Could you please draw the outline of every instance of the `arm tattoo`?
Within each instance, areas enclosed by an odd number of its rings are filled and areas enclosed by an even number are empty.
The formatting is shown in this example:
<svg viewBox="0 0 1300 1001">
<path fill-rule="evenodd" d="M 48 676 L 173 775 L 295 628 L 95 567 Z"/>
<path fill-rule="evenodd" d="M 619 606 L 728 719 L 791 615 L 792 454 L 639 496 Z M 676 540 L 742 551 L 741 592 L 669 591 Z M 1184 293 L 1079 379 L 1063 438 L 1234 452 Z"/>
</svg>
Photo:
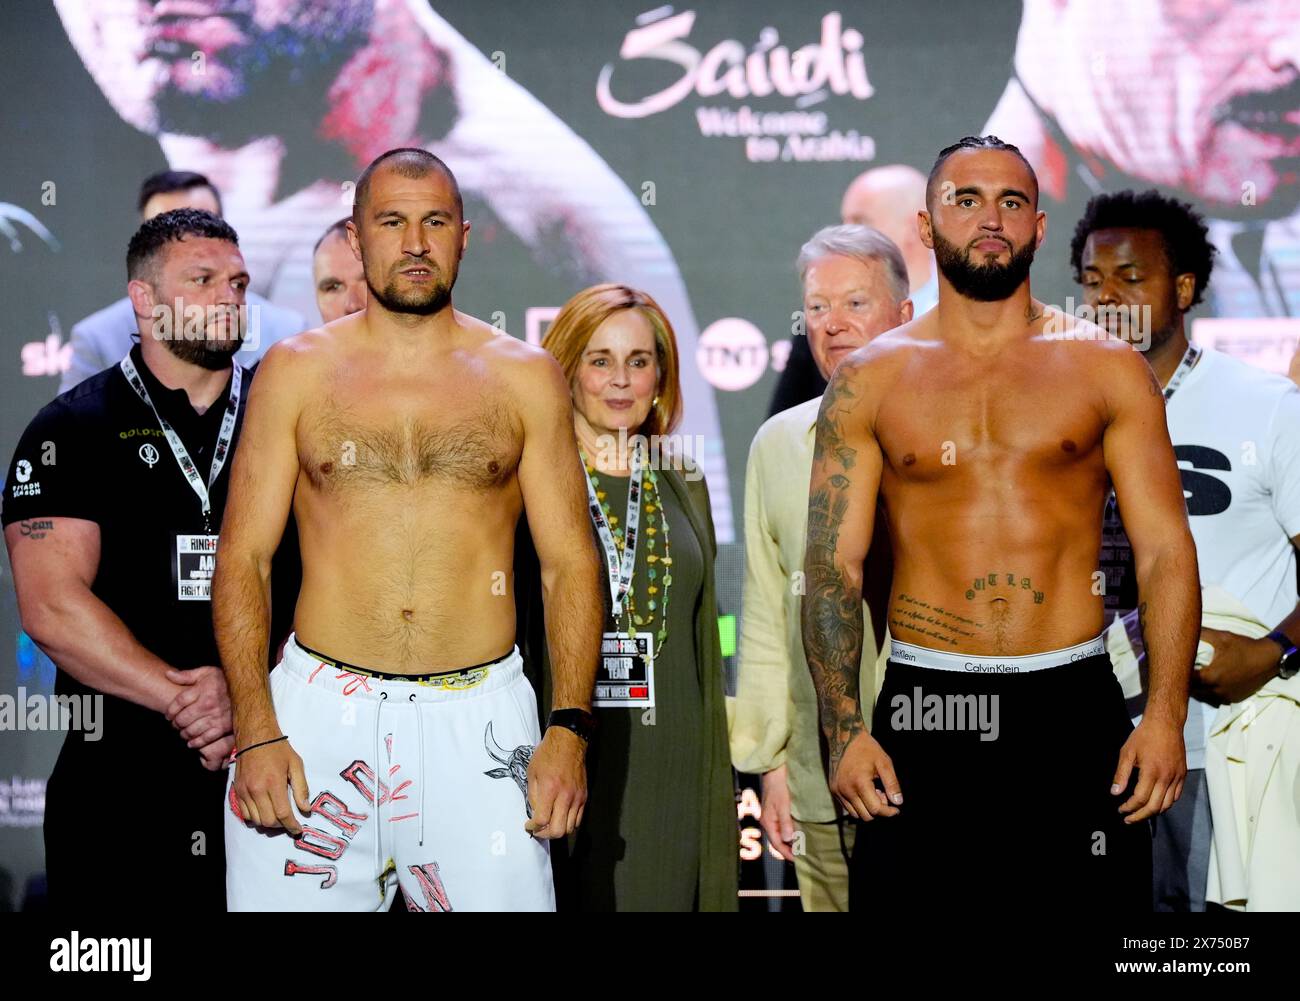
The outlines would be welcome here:
<svg viewBox="0 0 1300 1001">
<path fill-rule="evenodd" d="M 40 519 L 36 520 L 20 520 L 20 534 L 24 537 L 39 540 L 43 539 L 48 535 L 52 535 L 55 530 L 54 522 L 50 519 Z"/>
<path fill-rule="evenodd" d="M 848 507 L 856 450 L 846 444 L 844 433 L 846 419 L 860 401 L 842 379 L 831 381 L 819 415 L 815 438 L 813 488 L 810 495 L 805 563 L 807 591 L 802 603 L 801 623 L 806 656 L 817 692 L 821 723 L 828 739 L 833 768 L 853 735 L 865 729 L 859 708 L 859 671 L 864 634 L 861 573 L 840 565 L 836 553 L 839 531 Z"/>
</svg>

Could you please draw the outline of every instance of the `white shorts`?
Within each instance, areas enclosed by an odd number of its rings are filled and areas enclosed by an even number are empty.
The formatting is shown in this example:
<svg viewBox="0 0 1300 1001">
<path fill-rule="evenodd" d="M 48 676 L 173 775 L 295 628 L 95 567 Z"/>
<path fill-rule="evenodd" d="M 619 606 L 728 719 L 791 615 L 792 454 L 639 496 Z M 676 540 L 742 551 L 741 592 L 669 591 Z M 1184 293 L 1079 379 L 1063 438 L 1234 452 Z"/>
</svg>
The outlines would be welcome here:
<svg viewBox="0 0 1300 1001">
<path fill-rule="evenodd" d="M 269 682 L 280 729 L 304 762 L 312 811 L 302 822 L 301 837 L 245 824 L 233 796 L 234 768 L 228 783 L 226 816 L 227 896 L 229 910 L 328 911 L 386 911 L 399 884 L 411 911 L 555 910 L 548 845 L 526 833 L 526 769 L 540 737 L 536 701 L 517 650 L 497 662 L 424 681 L 382 679 L 309 653 L 291 636 Z M 376 803 L 376 762 L 382 766 Z"/>
</svg>

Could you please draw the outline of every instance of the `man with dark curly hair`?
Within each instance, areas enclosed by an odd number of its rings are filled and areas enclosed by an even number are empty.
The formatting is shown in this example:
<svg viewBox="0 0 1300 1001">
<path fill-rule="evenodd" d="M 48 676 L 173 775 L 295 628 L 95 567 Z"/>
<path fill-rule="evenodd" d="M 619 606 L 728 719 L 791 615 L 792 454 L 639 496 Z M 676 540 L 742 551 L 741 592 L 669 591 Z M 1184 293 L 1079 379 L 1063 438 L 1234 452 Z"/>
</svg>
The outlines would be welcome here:
<svg viewBox="0 0 1300 1001">
<path fill-rule="evenodd" d="M 1216 747 L 1229 721 L 1252 700 L 1265 707 L 1274 693 L 1283 701 L 1300 664 L 1291 637 L 1300 637 L 1300 608 L 1297 604 L 1296 546 L 1300 545 L 1300 392 L 1290 381 L 1188 341 L 1184 318 L 1205 293 L 1216 255 L 1204 222 L 1190 205 L 1153 192 L 1120 191 L 1091 199 L 1071 241 L 1071 263 L 1088 303 L 1112 331 L 1127 324 L 1164 389 L 1169 432 L 1179 464 L 1203 590 L 1204 621 L 1222 626 L 1228 614 L 1236 626 L 1232 632 L 1203 627 L 1185 733 L 1188 770 L 1184 794 L 1167 813 L 1154 817 L 1154 901 L 1157 910 L 1204 910 L 1207 898 L 1213 902 L 1254 905 L 1263 886 L 1252 880 L 1251 846 L 1283 833 L 1256 829 L 1239 839 L 1229 808 L 1236 779 L 1214 770 Z M 1109 607 L 1124 613 L 1136 607 L 1128 546 L 1113 503 L 1107 507 L 1107 545 L 1103 548 Z M 1278 743 L 1272 748 L 1279 770 L 1294 756 Z M 1211 852 L 1212 830 L 1221 826 L 1230 838 L 1219 836 Z"/>
</svg>

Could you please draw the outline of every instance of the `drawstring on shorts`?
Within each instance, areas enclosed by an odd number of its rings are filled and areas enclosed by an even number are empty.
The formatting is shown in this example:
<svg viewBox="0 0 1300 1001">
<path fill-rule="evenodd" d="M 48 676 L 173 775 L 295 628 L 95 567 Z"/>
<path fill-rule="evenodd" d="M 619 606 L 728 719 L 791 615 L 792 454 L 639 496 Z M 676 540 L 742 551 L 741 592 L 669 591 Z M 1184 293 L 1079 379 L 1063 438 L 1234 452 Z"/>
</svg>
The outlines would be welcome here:
<svg viewBox="0 0 1300 1001">
<path fill-rule="evenodd" d="M 375 851 L 375 867 L 378 878 L 382 878 L 384 870 L 381 844 L 382 836 L 382 825 L 380 805 L 382 797 L 381 789 L 383 768 L 380 755 L 382 706 L 387 702 L 388 693 L 381 689 L 376 707 L 376 716 L 374 740 L 375 752 L 375 783 L 374 802 L 376 846 Z M 386 887 L 380 887 L 386 898 Z"/>
<path fill-rule="evenodd" d="M 416 714 L 418 743 L 419 745 L 417 758 L 419 763 L 418 772 L 419 792 L 419 845 L 423 847 L 423 841 L 425 814 L 425 788 L 424 765 L 425 756 L 424 748 L 421 705 L 417 702 L 415 693 L 410 693 L 409 700 Z"/>
</svg>

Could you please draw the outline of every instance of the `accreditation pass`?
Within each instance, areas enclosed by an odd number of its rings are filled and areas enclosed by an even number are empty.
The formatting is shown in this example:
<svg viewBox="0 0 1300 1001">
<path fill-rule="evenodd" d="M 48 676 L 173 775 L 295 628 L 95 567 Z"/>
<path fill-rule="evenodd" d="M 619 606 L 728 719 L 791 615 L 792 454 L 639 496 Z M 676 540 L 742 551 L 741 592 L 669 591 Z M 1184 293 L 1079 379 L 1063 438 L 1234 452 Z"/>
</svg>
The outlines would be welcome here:
<svg viewBox="0 0 1300 1001">
<path fill-rule="evenodd" d="M 654 634 L 650 632 L 638 632 L 631 634 L 605 632 L 602 637 L 601 654 L 594 692 L 593 705 L 598 708 L 646 708 L 654 706 Z"/>
<path fill-rule="evenodd" d="M 218 538 L 215 534 L 182 534 L 177 536 L 176 552 L 178 600 L 187 601 L 210 601 L 212 581 Z"/>
</svg>

